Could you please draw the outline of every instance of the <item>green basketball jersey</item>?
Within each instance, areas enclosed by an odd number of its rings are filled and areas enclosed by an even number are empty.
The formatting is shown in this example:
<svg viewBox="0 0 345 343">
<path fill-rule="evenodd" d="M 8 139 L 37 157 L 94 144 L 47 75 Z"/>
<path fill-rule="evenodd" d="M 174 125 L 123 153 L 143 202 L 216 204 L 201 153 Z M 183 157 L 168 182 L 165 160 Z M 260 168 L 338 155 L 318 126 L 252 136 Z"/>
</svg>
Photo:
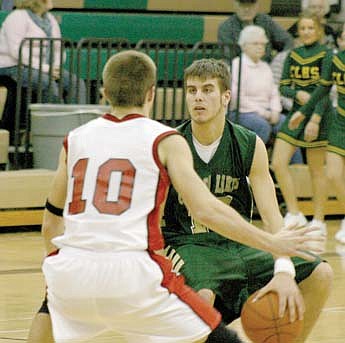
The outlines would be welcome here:
<svg viewBox="0 0 345 343">
<path fill-rule="evenodd" d="M 205 163 L 199 156 L 196 151 L 193 142 L 191 127 L 191 122 L 189 121 L 181 125 L 178 129 L 188 142 L 193 155 L 194 165 L 195 170 L 214 195 L 225 203 L 230 205 L 234 208 L 244 217 L 249 220 L 251 219 L 252 205 L 252 196 L 250 188 L 247 181 L 247 176 L 249 175 L 255 149 L 256 139 L 256 135 L 247 129 L 227 121 L 218 148 L 209 163 Z M 205 233 L 209 233 L 211 230 L 195 220 L 190 215 L 182 200 L 172 186 L 166 202 L 164 217 L 165 223 L 163 230 L 166 242 L 173 245 L 181 243 L 186 244 L 189 240 L 195 242 L 195 234 L 198 234 L 198 238 L 209 240 L 211 236 L 215 239 L 226 239 L 215 233 L 204 235 Z"/>
</svg>

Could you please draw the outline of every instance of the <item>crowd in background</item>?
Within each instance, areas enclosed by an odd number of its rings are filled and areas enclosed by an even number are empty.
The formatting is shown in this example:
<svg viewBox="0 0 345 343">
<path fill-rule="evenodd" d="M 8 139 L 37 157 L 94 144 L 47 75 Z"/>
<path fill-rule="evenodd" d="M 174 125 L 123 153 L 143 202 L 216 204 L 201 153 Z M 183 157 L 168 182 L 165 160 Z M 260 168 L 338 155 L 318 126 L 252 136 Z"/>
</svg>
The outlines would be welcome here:
<svg viewBox="0 0 345 343">
<path fill-rule="evenodd" d="M 329 130 L 339 95 L 334 86 L 330 92 L 332 107 L 327 94 L 315 108 L 314 115 L 292 131 L 290 121 L 300 107 L 308 103 L 309 98 L 322 79 L 327 66 L 324 65 L 331 56 L 344 49 L 344 34 L 342 25 L 335 27 L 329 24 L 330 4 L 328 0 L 307 0 L 302 3 L 303 15 L 286 31 L 268 14 L 260 13 L 258 0 L 234 0 L 234 12 L 218 28 L 218 42 L 224 44 L 238 44 L 241 49 L 241 55 L 228 62 L 232 70 L 232 99 L 228 114 L 229 119 L 255 132 L 273 153 L 272 165 L 283 193 L 288 209 L 286 221 L 303 224 L 307 221 L 298 209 L 296 197 L 291 191 L 291 181 L 287 173 L 286 163 L 306 163 L 311 167 L 312 180 L 325 179 L 323 172 Z M 50 12 L 53 7 L 53 0 L 21 0 L 16 3 L 17 7 L 7 16 L 0 30 L 0 75 L 17 80 L 19 42 L 28 37 L 61 38 L 59 24 Z M 48 44 L 43 53 L 45 63 L 38 66 L 39 49 L 33 51 L 32 68 L 30 74 L 27 66 L 29 62 L 27 52 L 23 58 L 23 75 L 24 87 L 30 81 L 34 90 L 42 86 L 41 103 L 64 103 L 67 92 L 72 94 L 72 103 L 86 103 L 86 90 L 84 82 L 72 73 L 62 68 L 64 56 L 60 51 L 58 44 Z M 320 188 L 321 182 L 315 181 L 316 214 L 314 223 L 325 233 L 323 205 L 326 192 Z M 2 9 L 13 8 L 13 1 L 1 1 Z M 344 159 L 344 149 L 339 142 L 337 153 Z M 341 239 L 345 244 L 345 220 L 341 228 L 344 232 Z M 237 78 L 241 74 L 241 83 Z M 282 160 L 281 156 L 286 156 L 286 160 Z M 23 25 L 15 25 L 19 21 Z M 5 115 L 2 124 L 7 119 Z M 295 75 L 291 74 L 294 69 Z"/>
</svg>

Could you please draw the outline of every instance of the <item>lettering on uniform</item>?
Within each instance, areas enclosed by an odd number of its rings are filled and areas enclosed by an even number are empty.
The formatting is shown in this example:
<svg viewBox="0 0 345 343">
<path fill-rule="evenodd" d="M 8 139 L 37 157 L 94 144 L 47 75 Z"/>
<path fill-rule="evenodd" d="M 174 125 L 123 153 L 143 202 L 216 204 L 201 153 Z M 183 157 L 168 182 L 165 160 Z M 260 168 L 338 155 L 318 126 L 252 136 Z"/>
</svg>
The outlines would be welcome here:
<svg viewBox="0 0 345 343">
<path fill-rule="evenodd" d="M 307 79 L 318 80 L 320 77 L 320 71 L 318 66 L 294 66 L 294 65 L 290 67 L 290 78 L 293 79 Z"/>
<path fill-rule="evenodd" d="M 239 185 L 239 178 L 233 178 L 232 176 L 226 175 L 219 175 L 219 173 L 216 177 L 216 182 L 215 193 L 217 194 L 221 194 L 225 192 L 231 192 L 238 189 Z"/>
<path fill-rule="evenodd" d="M 345 77 L 344 73 L 340 72 L 333 72 L 332 75 L 333 80 L 334 80 L 337 85 L 341 86 L 345 85 Z"/>
</svg>

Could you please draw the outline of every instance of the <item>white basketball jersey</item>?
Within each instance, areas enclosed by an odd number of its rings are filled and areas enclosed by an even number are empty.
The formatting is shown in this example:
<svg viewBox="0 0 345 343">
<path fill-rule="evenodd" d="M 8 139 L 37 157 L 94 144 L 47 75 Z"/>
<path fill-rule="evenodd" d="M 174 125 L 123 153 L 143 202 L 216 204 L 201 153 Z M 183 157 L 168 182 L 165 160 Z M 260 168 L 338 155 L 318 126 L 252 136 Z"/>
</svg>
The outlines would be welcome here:
<svg viewBox="0 0 345 343">
<path fill-rule="evenodd" d="M 102 117 L 92 121 L 70 132 L 66 141 L 68 183 L 66 203 L 64 208 L 65 228 L 65 234 L 54 239 L 53 243 L 59 247 L 68 246 L 99 251 L 150 250 L 157 250 L 163 248 L 164 243 L 159 224 L 160 223 L 161 207 L 165 200 L 170 182 L 167 172 L 158 159 L 157 147 L 160 140 L 168 135 L 178 132 L 156 121 L 135 114 L 127 116 L 121 120 L 107 113 Z"/>
</svg>

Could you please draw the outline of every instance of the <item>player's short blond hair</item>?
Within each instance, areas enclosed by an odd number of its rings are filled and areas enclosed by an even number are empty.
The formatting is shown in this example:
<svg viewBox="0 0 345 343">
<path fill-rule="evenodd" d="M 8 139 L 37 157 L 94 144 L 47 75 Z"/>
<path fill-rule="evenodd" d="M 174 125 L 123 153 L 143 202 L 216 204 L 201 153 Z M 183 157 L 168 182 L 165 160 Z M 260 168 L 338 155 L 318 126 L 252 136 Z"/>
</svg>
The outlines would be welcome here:
<svg viewBox="0 0 345 343">
<path fill-rule="evenodd" d="M 113 55 L 107 62 L 103 70 L 103 85 L 107 99 L 112 106 L 127 107 L 143 107 L 147 93 L 156 83 L 156 66 L 152 59 L 147 55 L 141 52 L 133 50 L 128 50 Z"/>
<path fill-rule="evenodd" d="M 186 87 L 186 83 L 189 78 L 193 78 L 195 77 L 204 80 L 213 78 L 218 80 L 218 82 L 221 92 L 223 92 L 230 89 L 230 81 L 231 77 L 230 72 L 230 68 L 228 64 L 222 60 L 218 60 L 213 58 L 208 58 L 206 59 L 202 59 L 194 61 L 190 66 L 185 69 L 184 76 L 184 84 Z"/>
</svg>

